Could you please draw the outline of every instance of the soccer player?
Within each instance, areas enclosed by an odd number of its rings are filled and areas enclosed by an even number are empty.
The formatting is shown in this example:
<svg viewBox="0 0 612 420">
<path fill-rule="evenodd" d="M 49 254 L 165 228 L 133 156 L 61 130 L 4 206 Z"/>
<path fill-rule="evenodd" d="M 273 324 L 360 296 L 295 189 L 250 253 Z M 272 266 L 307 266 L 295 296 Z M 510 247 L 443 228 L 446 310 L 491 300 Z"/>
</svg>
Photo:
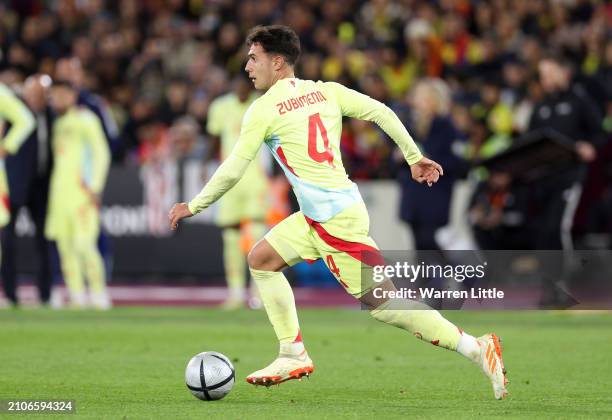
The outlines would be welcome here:
<svg viewBox="0 0 612 420">
<path fill-rule="evenodd" d="M 222 306 L 226 309 L 235 309 L 243 306 L 246 298 L 246 256 L 253 244 L 264 236 L 266 228 L 265 223 L 268 193 L 268 181 L 263 166 L 257 160 L 248 167 L 241 180 L 220 200 L 217 219 L 217 223 L 222 230 L 225 273 L 228 285 L 229 295 Z M 232 91 L 216 99 L 211 103 L 207 120 L 207 132 L 220 140 L 221 158 L 225 160 L 239 139 L 242 119 L 245 113 L 257 96 L 252 90 L 250 82 L 245 76 L 238 76 L 232 82 Z M 260 306 L 255 288 L 251 287 L 252 296 L 248 303 L 254 307 Z"/>
<path fill-rule="evenodd" d="M 108 309 L 112 305 L 105 286 L 105 271 L 102 258 L 97 246 L 100 224 L 99 205 L 110 163 L 110 153 L 100 122 L 94 113 L 85 108 L 77 106 L 78 93 L 75 87 L 68 82 L 56 80 L 51 87 L 51 103 L 58 116 L 53 125 L 52 144 L 54 163 L 50 184 L 48 211 L 45 232 L 46 237 L 57 242 L 63 276 L 69 292 L 73 307 L 83 307 L 87 305 L 84 280 L 84 273 L 88 281 L 92 305 L 99 309 Z"/>
<path fill-rule="evenodd" d="M 449 322 L 438 312 L 418 302 L 375 299 L 370 286 L 363 287 L 361 277 L 362 262 L 368 266 L 381 264 L 376 243 L 369 236 L 369 220 L 367 211 L 356 185 L 349 180 L 342 164 L 339 147 L 343 115 L 375 122 L 397 143 L 411 168 L 412 176 L 416 181 L 433 185 L 444 172 L 440 165 L 422 155 L 398 118 L 386 105 L 336 83 L 297 79 L 293 73 L 300 51 L 299 39 L 293 30 L 283 26 L 255 27 L 246 39 L 249 49 L 246 70 L 255 87 L 267 92 L 253 103 L 245 115 L 239 140 L 232 152 L 199 194 L 190 203 L 176 203 L 169 214 L 171 228 L 176 229 L 179 221 L 203 210 L 219 198 L 239 180 L 263 143 L 268 146 L 292 185 L 301 209 L 274 227 L 249 253 L 248 262 L 253 277 L 257 283 L 266 311 L 280 343 L 279 355 L 270 365 L 249 375 L 246 381 L 258 385 L 270 385 L 312 374 L 314 366 L 306 351 L 300 330 L 292 290 L 281 270 L 300 261 L 322 258 L 343 287 L 370 309 L 375 319 L 406 330 L 421 339 L 441 347 L 456 351 L 479 365 L 492 383 L 495 398 L 500 399 L 506 395 L 506 379 L 498 337 L 491 333 L 476 339 Z M 393 286 L 389 283 L 382 283 L 391 290 Z"/>
</svg>

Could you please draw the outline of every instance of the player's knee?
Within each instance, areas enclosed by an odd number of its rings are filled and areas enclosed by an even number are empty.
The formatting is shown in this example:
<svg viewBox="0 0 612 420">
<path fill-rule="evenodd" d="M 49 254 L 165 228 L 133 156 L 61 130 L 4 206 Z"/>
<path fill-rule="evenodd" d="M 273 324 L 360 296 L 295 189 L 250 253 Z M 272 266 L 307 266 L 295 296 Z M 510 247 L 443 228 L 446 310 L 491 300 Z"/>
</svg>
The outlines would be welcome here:
<svg viewBox="0 0 612 420">
<path fill-rule="evenodd" d="M 281 271 L 286 265 L 284 261 L 269 244 L 264 238 L 255 244 L 247 256 L 247 262 L 250 269 L 266 271 Z"/>
<path fill-rule="evenodd" d="M 265 254 L 258 245 L 259 245 L 259 242 L 252 247 L 247 256 L 247 261 L 249 268 L 259 270 L 264 270 L 265 264 Z"/>
</svg>

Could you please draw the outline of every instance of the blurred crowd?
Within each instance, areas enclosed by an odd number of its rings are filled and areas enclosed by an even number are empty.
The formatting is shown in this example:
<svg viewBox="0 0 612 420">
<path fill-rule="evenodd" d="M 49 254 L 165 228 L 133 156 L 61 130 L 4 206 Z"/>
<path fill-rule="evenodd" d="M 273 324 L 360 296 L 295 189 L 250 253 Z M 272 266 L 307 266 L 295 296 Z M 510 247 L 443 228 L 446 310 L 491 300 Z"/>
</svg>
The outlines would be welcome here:
<svg viewBox="0 0 612 420">
<path fill-rule="evenodd" d="M 423 148 L 452 167 L 450 180 L 466 177 L 471 164 L 509 148 L 516 138 L 534 128 L 534 110 L 562 90 L 578 89 L 590 116 L 582 137 L 572 139 L 582 145 L 576 149 L 590 173 L 570 179 L 567 183 L 587 181 L 582 199 L 592 201 L 577 210 L 586 230 L 611 230 L 612 197 L 609 137 L 612 130 L 612 40 L 611 36 L 612 4 L 597 0 L 346 0 L 342 1 L 224 0 L 17 0 L 0 2 L 0 82 L 16 88 L 31 74 L 42 73 L 69 80 L 99 106 L 101 118 L 114 121 L 105 126 L 115 164 L 142 164 L 166 155 L 172 158 L 217 159 L 218 151 L 205 131 L 209 103 L 230 89 L 230 80 L 243 71 L 246 50 L 243 41 L 248 30 L 258 24 L 282 23 L 296 30 L 302 42 L 302 55 L 296 72 L 301 78 L 339 81 L 389 105 L 397 113 Z M 393 143 L 375 126 L 358 121 L 346 121 L 342 141 L 344 163 L 353 179 L 397 178 L 406 182 L 406 171 L 393 152 Z M 473 223 L 486 231 L 500 226 L 505 205 L 495 198 L 498 184 L 483 184 L 478 189 L 471 214 Z M 432 238 L 430 230 L 446 222 L 451 183 L 444 189 L 442 214 L 423 232 L 422 245 Z M 403 219 L 417 225 L 422 215 L 408 204 L 401 209 Z M 548 58 L 556 68 L 543 71 L 541 64 Z M 450 144 L 440 148 L 435 143 L 452 136 Z M 419 194 L 407 187 L 406 194 Z M 588 226 L 596 218 L 597 226 Z"/>
</svg>

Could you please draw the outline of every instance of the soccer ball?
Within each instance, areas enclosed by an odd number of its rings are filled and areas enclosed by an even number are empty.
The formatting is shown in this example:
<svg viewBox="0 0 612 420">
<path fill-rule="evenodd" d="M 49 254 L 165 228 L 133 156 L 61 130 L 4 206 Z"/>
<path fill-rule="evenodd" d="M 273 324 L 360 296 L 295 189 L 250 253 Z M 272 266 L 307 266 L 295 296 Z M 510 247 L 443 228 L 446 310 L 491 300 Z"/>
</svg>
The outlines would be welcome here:
<svg viewBox="0 0 612 420">
<path fill-rule="evenodd" d="M 187 365 L 185 372 L 185 381 L 187 386 L 193 395 L 199 399 L 208 401 L 213 400 L 219 400 L 225 397 L 231 390 L 235 381 L 235 371 L 233 366 L 229 359 L 221 353 L 211 351 L 200 353 L 193 357 Z"/>
</svg>

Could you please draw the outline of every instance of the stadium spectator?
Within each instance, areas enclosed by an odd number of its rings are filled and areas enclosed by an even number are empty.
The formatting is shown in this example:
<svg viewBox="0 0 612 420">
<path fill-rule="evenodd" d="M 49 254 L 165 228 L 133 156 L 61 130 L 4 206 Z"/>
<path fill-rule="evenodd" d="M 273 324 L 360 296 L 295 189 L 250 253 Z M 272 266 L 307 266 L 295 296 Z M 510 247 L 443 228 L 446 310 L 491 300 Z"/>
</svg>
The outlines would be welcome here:
<svg viewBox="0 0 612 420">
<path fill-rule="evenodd" d="M 207 154 L 206 145 L 200 133 L 199 125 L 193 117 L 187 115 L 178 118 L 170 128 L 169 133 L 173 151 L 175 158 L 179 160 L 190 160 L 203 162 Z"/>
<path fill-rule="evenodd" d="M 453 149 L 453 143 L 462 141 L 461 133 L 456 129 L 449 115 L 450 107 L 450 93 L 447 85 L 441 79 L 424 79 L 417 83 L 411 100 L 412 108 L 412 118 L 406 125 L 411 127 L 411 132 L 424 155 L 440 163 L 444 169 L 444 174 L 434 189 L 412 182 L 408 167 L 404 166 L 399 175 L 401 190 L 400 218 L 410 224 L 413 233 L 416 250 L 436 250 L 440 249 L 435 239 L 435 232 L 449 221 L 451 198 L 454 184 L 462 169 L 462 162 Z"/>
<path fill-rule="evenodd" d="M 528 212 L 529 195 L 525 186 L 513 185 L 511 175 L 501 172 L 492 172 L 487 180 L 480 183 L 473 196 L 468 215 L 476 241 L 480 249 L 487 250 L 508 250 L 529 249 L 533 248 L 532 232 Z"/>
<path fill-rule="evenodd" d="M 215 98 L 229 91 L 229 80 L 241 70 L 244 48 L 240 42 L 247 29 L 257 24 L 283 23 L 292 25 L 302 38 L 303 54 L 300 73 L 304 78 L 334 80 L 372 95 L 396 110 L 398 101 L 423 77 L 441 77 L 449 86 L 453 100 L 451 107 L 456 128 L 469 138 L 472 152 L 466 156 L 498 152 L 501 148 L 487 146 L 494 132 L 506 147 L 511 141 L 506 130 L 509 122 L 512 136 L 529 130 L 529 117 L 535 104 L 543 100 L 543 88 L 537 76 L 538 64 L 548 49 L 562 52 L 572 63 L 577 81 L 593 98 L 601 113 L 608 112 L 611 85 L 612 42 L 609 29 L 612 6 L 603 0 L 560 2 L 550 0 L 485 2 L 473 0 L 452 2 L 366 0 L 289 2 L 274 0 L 260 2 L 231 0 L 213 3 L 183 0 L 146 2 L 136 1 L 73 1 L 45 2 L 34 0 L 4 6 L 0 15 L 0 79 L 13 87 L 35 72 L 60 73 L 70 66 L 63 57 L 76 57 L 82 71 L 68 71 L 67 77 L 80 77 L 79 84 L 105 101 L 120 126 L 118 151 L 114 146 L 113 159 L 116 164 L 141 165 L 147 161 L 138 133 L 164 130 L 178 118 L 189 114 L 197 120 L 202 133 L 206 133 L 208 107 Z M 343 134 L 344 163 L 352 176 L 359 179 L 393 178 L 389 140 L 378 129 L 352 121 Z M 481 101 L 482 81 L 487 80 L 486 96 L 495 97 L 495 102 L 486 106 L 485 119 L 471 113 Z M 165 90 L 182 79 L 174 105 L 168 107 Z M 610 182 L 605 178 L 605 184 L 596 191 L 606 191 Z"/>
</svg>

